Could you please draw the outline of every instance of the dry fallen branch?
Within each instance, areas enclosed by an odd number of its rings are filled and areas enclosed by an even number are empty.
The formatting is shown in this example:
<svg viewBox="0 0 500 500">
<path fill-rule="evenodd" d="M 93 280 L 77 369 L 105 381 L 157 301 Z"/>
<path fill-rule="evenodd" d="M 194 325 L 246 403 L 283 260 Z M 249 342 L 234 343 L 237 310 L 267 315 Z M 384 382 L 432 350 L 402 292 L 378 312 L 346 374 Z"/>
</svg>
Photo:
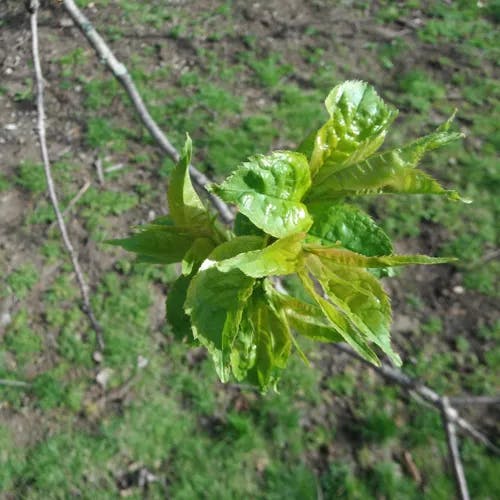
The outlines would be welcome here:
<svg viewBox="0 0 500 500">
<path fill-rule="evenodd" d="M 102 351 L 105 346 L 101 327 L 94 316 L 89 297 L 89 290 L 84 278 L 76 253 L 69 237 L 64 219 L 60 209 L 51 170 L 50 162 L 46 140 L 45 113 L 44 98 L 44 82 L 39 53 L 38 28 L 38 18 L 39 0 L 31 0 L 29 7 L 32 38 L 32 50 L 35 73 L 37 96 L 37 109 L 38 119 L 37 126 L 42 157 L 47 184 L 50 198 L 56 217 L 63 241 L 71 260 L 82 296 L 82 309 L 86 314 L 96 335 L 97 346 Z"/>
<path fill-rule="evenodd" d="M 449 416 L 453 412 L 447 397 L 441 397 L 441 409 L 443 421 L 443 424 L 446 430 L 447 439 L 449 454 L 452 463 L 454 475 L 457 486 L 458 493 L 461 500 L 469 500 L 470 498 L 469 493 L 458 446 L 455 423 Z"/>
<path fill-rule="evenodd" d="M 335 348 L 365 364 L 384 377 L 387 381 L 400 386 L 406 390 L 414 397 L 429 403 L 438 410 L 442 411 L 443 397 L 433 390 L 395 368 L 384 364 L 380 366 L 376 366 L 367 361 L 356 353 L 348 344 L 339 343 L 334 345 Z M 447 419 L 455 424 L 461 429 L 493 452 L 500 455 L 500 448 L 490 441 L 486 436 L 476 429 L 466 420 L 461 417 L 455 408 L 448 404 L 446 408 Z"/>
<path fill-rule="evenodd" d="M 125 65 L 120 62 L 87 18 L 76 5 L 73 0 L 63 0 L 63 4 L 69 15 L 82 32 L 99 57 L 106 65 L 121 84 L 129 96 L 142 122 L 160 147 L 175 163 L 180 157 L 178 152 L 151 116 Z M 234 218 L 228 206 L 214 194 L 207 193 L 212 203 L 227 224 Z M 203 189 L 210 182 L 208 178 L 191 165 L 190 172 L 195 184 Z"/>
</svg>

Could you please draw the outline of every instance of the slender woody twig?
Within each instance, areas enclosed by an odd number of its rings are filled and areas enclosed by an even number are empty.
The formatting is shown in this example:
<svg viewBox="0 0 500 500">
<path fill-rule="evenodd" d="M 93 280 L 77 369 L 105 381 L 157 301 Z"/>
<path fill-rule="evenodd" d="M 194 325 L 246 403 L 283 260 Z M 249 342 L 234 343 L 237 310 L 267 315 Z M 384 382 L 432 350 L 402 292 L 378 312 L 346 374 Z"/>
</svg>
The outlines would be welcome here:
<svg viewBox="0 0 500 500">
<path fill-rule="evenodd" d="M 37 107 L 38 119 L 37 126 L 42 157 L 47 184 L 50 198 L 56 217 L 63 241 L 71 260 L 82 296 L 82 309 L 86 314 L 95 332 L 98 348 L 102 351 L 105 346 L 101 327 L 97 321 L 92 310 L 89 297 L 89 290 L 84 278 L 76 253 L 69 237 L 64 219 L 60 209 L 51 170 L 50 162 L 46 140 L 45 113 L 44 98 L 44 82 L 39 53 L 38 28 L 38 20 L 39 0 L 31 0 L 29 7 L 32 37 L 32 50 L 35 73 L 37 96 Z"/>
<path fill-rule="evenodd" d="M 449 418 L 451 407 L 448 398 L 445 396 L 441 398 L 441 410 L 443 422 L 446 431 L 449 454 L 450 455 L 455 479 L 460 500 L 470 500 L 467 484 L 462 463 L 460 457 L 456 432 L 455 422 Z"/>
<path fill-rule="evenodd" d="M 410 377 L 397 369 L 385 364 L 378 366 L 374 365 L 360 356 L 349 346 L 343 343 L 332 344 L 338 350 L 360 361 L 368 366 L 381 375 L 387 380 L 402 387 L 409 392 L 412 396 L 417 397 L 432 405 L 435 409 L 442 410 L 443 397 L 432 389 L 422 384 L 415 379 Z M 446 410 L 447 418 L 454 423 L 466 433 L 467 433 L 493 452 L 500 455 L 500 448 L 490 441 L 486 436 L 476 429 L 466 420 L 461 417 L 456 409 L 448 404 Z"/>
<path fill-rule="evenodd" d="M 129 96 L 142 122 L 160 147 L 174 162 L 178 162 L 180 157 L 179 153 L 163 132 L 150 114 L 129 73 L 126 66 L 119 61 L 85 15 L 80 10 L 73 0 L 63 0 L 63 4 L 67 12 L 86 38 L 97 54 L 121 84 Z M 207 193 L 211 202 L 220 214 L 225 223 L 232 222 L 233 215 L 227 204 L 215 195 L 211 193 Z M 209 182 L 208 178 L 190 164 L 190 174 L 195 184 L 206 191 L 206 186 Z"/>
</svg>

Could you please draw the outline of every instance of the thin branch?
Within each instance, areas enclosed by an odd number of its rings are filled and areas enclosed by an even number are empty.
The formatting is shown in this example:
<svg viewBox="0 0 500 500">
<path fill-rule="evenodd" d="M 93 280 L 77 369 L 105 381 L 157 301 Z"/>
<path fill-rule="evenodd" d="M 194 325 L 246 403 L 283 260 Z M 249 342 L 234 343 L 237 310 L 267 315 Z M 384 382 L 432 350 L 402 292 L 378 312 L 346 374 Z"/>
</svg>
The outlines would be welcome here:
<svg viewBox="0 0 500 500">
<path fill-rule="evenodd" d="M 105 182 L 102 165 L 102 161 L 100 157 L 98 156 L 97 156 L 93 164 L 96 169 L 98 180 L 100 185 L 104 187 Z"/>
<path fill-rule="evenodd" d="M 87 180 L 77 193 L 71 200 L 62 212 L 62 216 L 65 217 L 71 210 L 74 206 L 81 198 L 85 193 L 91 185 L 91 183 Z M 56 221 L 53 221 L 49 227 L 49 231 L 56 223 Z"/>
<path fill-rule="evenodd" d="M 343 343 L 332 344 L 337 349 L 350 356 L 362 362 L 384 377 L 387 381 L 400 386 L 409 392 L 413 397 L 417 397 L 429 403 L 435 408 L 441 411 L 443 397 L 432 389 L 424 385 L 395 368 L 384 364 L 376 366 L 366 360 L 359 355 L 349 346 Z M 461 417 L 455 408 L 447 406 L 447 418 L 451 421 L 455 423 L 458 427 L 481 443 L 486 447 L 495 453 L 500 455 L 500 448 L 493 443 L 483 434 L 472 426 L 468 421 Z"/>
<path fill-rule="evenodd" d="M 479 405 L 500 405 L 500 396 L 459 396 L 457 397 L 450 397 L 449 400 L 452 405 L 470 405 L 474 406 Z"/>
<path fill-rule="evenodd" d="M 32 39 L 32 49 L 35 72 L 37 94 L 38 132 L 42 158 L 50 198 L 56 217 L 63 241 L 71 260 L 82 296 L 82 308 L 88 317 L 91 324 L 96 334 L 97 347 L 102 351 L 105 346 L 101 327 L 94 316 L 89 299 L 89 291 L 81 270 L 77 255 L 69 237 L 63 216 L 60 210 L 58 200 L 52 175 L 46 140 L 44 93 L 44 82 L 39 53 L 38 28 L 38 20 L 39 0 L 31 0 L 29 8 L 31 25 Z"/>
<path fill-rule="evenodd" d="M 166 136 L 152 117 L 136 87 L 125 65 L 119 61 L 104 40 L 95 29 L 86 16 L 82 13 L 73 0 L 63 0 L 63 4 L 67 12 L 86 38 L 97 54 L 121 84 L 129 96 L 142 122 L 160 147 L 174 162 L 178 162 L 180 157 L 179 153 Z M 207 193 L 211 202 L 227 224 L 233 220 L 233 215 L 230 209 L 220 198 L 211 193 Z M 190 173 L 193 180 L 196 185 L 206 191 L 205 186 L 210 182 L 208 178 L 190 164 Z"/>
<path fill-rule="evenodd" d="M 449 454 L 451 458 L 455 479 L 460 500 L 470 500 L 467 484 L 462 463 L 460 457 L 456 432 L 455 422 L 449 418 L 452 408 L 447 397 L 441 397 L 441 405 L 443 424 L 446 430 L 447 439 Z"/>
</svg>

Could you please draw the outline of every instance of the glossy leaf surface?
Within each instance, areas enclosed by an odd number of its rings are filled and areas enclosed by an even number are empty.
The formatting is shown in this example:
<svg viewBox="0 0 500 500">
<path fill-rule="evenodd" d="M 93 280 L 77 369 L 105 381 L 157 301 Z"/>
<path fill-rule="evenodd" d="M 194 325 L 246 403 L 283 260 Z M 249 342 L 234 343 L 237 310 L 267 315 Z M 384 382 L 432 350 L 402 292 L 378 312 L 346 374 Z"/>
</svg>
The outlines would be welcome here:
<svg viewBox="0 0 500 500">
<path fill-rule="evenodd" d="M 341 313 L 348 321 L 352 329 L 357 331 L 368 342 L 372 342 L 382 349 L 396 365 L 401 365 L 401 360 L 391 347 L 390 338 L 391 309 L 389 300 L 379 281 L 372 275 L 365 270 L 348 268 L 315 257 L 306 259 L 308 270 L 314 274 L 321 285 L 329 300 Z"/>
<path fill-rule="evenodd" d="M 299 232 L 307 231 L 312 222 L 305 205 L 300 201 L 310 186 L 310 180 L 309 167 L 305 157 L 298 153 L 283 151 L 278 151 L 266 156 L 255 156 L 241 166 L 225 181 L 219 186 L 214 186 L 213 190 L 226 202 L 235 203 L 240 211 L 244 215 L 256 226 L 268 234 L 280 238 Z"/>
<path fill-rule="evenodd" d="M 308 200 L 337 200 L 346 196 L 388 193 L 423 194 L 430 194 L 445 195 L 454 200 L 460 200 L 459 196 L 455 191 L 447 190 L 427 174 L 420 170 L 415 168 L 426 152 L 449 143 L 461 137 L 461 134 L 448 132 L 442 127 L 432 134 L 421 138 L 405 146 L 378 154 L 358 163 L 324 177 L 320 183 L 315 184 L 308 196 Z M 445 123 L 449 126 L 449 122 Z"/>
<path fill-rule="evenodd" d="M 248 236 L 236 238 L 217 247 L 204 262 L 192 280 L 188 288 L 185 306 L 186 313 L 190 316 L 194 337 L 209 350 L 221 380 L 227 381 L 230 374 L 230 355 L 232 343 L 237 334 L 245 304 L 252 292 L 254 280 L 237 269 L 224 273 L 215 268 L 217 261 L 232 257 L 245 249 L 252 249 L 259 248 L 262 244 L 262 238 Z"/>
<path fill-rule="evenodd" d="M 364 82 L 356 81 L 347 81 L 335 87 L 325 100 L 325 105 L 330 115 L 330 120 L 322 127 L 317 132 L 310 159 L 311 171 L 313 176 L 318 173 L 318 183 L 327 176 L 357 162 L 361 161 L 374 153 L 383 143 L 388 128 L 397 115 L 397 110 L 391 106 L 385 104 L 375 91 L 373 87 Z"/>
<path fill-rule="evenodd" d="M 307 206 L 314 222 L 308 234 L 318 239 L 320 243 L 326 246 L 340 245 L 345 248 L 368 256 L 379 255 L 388 255 L 392 253 L 392 245 L 390 239 L 368 214 L 354 206 L 340 203 L 335 204 L 318 202 Z"/>
<path fill-rule="evenodd" d="M 256 278 L 261 278 L 266 276 L 285 275 L 293 273 L 297 270 L 298 263 L 302 250 L 302 242 L 305 237 L 305 233 L 299 233 L 280 239 L 263 249 L 239 254 L 229 259 L 221 261 L 217 263 L 217 268 L 223 272 L 227 272 L 233 269 L 238 269 L 247 275 Z"/>
</svg>

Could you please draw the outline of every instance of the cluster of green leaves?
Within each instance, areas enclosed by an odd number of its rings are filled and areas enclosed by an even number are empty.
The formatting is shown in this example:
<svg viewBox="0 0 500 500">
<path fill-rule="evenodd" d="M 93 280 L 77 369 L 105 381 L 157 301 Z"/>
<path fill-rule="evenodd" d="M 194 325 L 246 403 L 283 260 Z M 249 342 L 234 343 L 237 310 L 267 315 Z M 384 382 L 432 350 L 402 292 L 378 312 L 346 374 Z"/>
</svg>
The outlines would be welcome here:
<svg viewBox="0 0 500 500">
<path fill-rule="evenodd" d="M 131 237 L 111 242 L 137 254 L 140 261 L 163 264 L 182 262 L 182 273 L 167 295 L 167 317 L 175 336 L 206 347 L 212 356 L 219 378 L 226 383 L 231 377 L 257 386 L 263 391 L 275 386 L 293 349 L 303 356 L 295 336 L 299 334 L 321 342 L 346 342 L 366 359 L 378 365 L 377 347 L 396 364 L 402 363 L 390 343 L 391 308 L 389 300 L 378 279 L 387 274 L 391 266 L 441 263 L 450 260 L 419 255 L 394 255 L 390 239 L 370 216 L 345 200 L 358 196 L 389 193 L 442 195 L 454 200 L 461 199 L 456 192 L 445 189 L 417 166 L 425 153 L 459 138 L 461 134 L 449 131 L 452 117 L 431 134 L 394 149 L 377 153 L 397 113 L 396 109 L 384 103 L 372 87 L 363 82 L 349 81 L 334 87 L 325 102 L 329 117 L 325 124 L 306 138 L 296 151 L 278 151 L 253 157 L 236 169 L 222 184 L 210 187 L 213 192 L 238 208 L 233 230 L 226 229 L 201 201 L 191 183 L 189 173 L 192 151 L 191 141 L 188 137 L 180 160 L 173 172 L 168 190 L 169 214 L 137 229 Z M 296 274 L 301 287 L 287 292 L 278 277 Z"/>
</svg>

